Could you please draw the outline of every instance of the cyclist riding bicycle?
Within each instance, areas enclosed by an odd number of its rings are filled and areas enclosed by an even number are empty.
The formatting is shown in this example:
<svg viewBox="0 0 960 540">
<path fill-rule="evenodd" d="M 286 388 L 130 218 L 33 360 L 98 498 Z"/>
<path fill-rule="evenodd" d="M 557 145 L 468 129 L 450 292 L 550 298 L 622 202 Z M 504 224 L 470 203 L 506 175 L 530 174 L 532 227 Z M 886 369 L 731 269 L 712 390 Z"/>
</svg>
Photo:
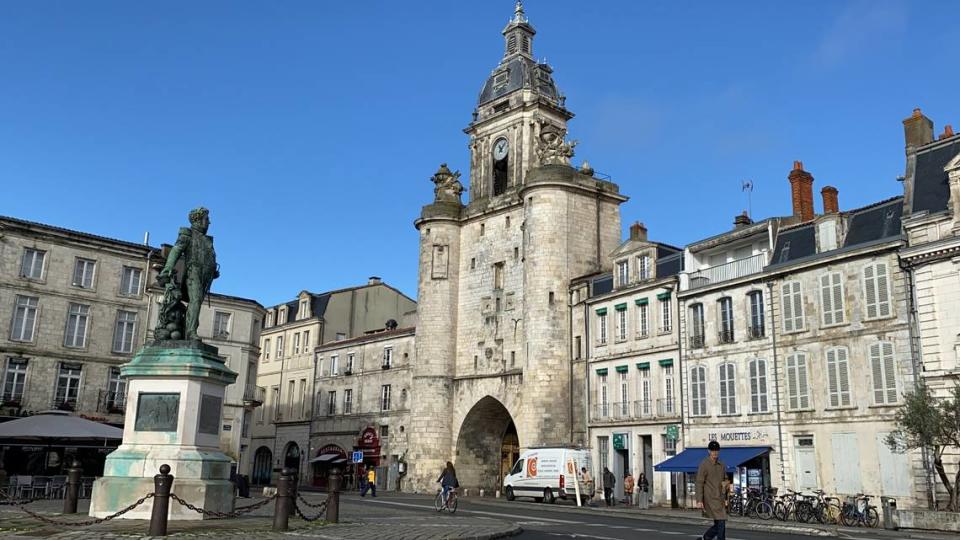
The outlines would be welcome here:
<svg viewBox="0 0 960 540">
<path fill-rule="evenodd" d="M 460 487 L 456 476 L 456 472 L 452 462 L 447 461 L 446 466 L 438 477 L 437 481 L 441 483 L 442 489 L 442 496 L 444 504 L 447 504 L 448 496 L 450 490 Z"/>
</svg>

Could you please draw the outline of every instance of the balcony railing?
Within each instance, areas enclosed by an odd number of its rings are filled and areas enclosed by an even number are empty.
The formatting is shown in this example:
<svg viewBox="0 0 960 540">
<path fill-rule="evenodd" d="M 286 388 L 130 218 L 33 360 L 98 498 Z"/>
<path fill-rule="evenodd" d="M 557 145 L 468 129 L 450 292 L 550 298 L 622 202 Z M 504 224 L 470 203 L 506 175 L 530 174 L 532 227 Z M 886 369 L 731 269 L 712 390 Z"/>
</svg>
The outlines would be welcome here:
<svg viewBox="0 0 960 540">
<path fill-rule="evenodd" d="M 98 394 L 98 412 L 110 414 L 121 414 L 125 412 L 126 400 L 126 391 L 112 391 L 100 390 Z"/>
<path fill-rule="evenodd" d="M 716 266 L 696 271 L 689 275 L 689 289 L 693 289 L 703 287 L 757 273 L 762 270 L 766 260 L 766 253 L 760 253 L 749 257 L 732 261 Z"/>
<path fill-rule="evenodd" d="M 631 402 L 619 402 L 594 404 L 591 416 L 591 420 L 595 422 L 618 422 L 632 420 L 671 418 L 679 416 L 679 409 L 675 400 L 660 399 L 656 400 L 639 400 Z"/>
<path fill-rule="evenodd" d="M 704 335 L 690 335 L 689 338 L 689 347 L 692 349 L 699 349 L 704 347 Z"/>
<path fill-rule="evenodd" d="M 721 330 L 718 334 L 718 338 L 720 343 L 725 344 L 734 342 L 734 332 L 731 328 L 730 330 Z"/>
<path fill-rule="evenodd" d="M 246 385 L 244 389 L 243 399 L 244 403 L 255 407 L 263 404 L 265 400 L 265 388 L 260 386 L 252 385 Z"/>
<path fill-rule="evenodd" d="M 765 337 L 765 330 L 763 326 L 751 326 L 747 328 L 750 339 L 760 339 Z"/>
</svg>

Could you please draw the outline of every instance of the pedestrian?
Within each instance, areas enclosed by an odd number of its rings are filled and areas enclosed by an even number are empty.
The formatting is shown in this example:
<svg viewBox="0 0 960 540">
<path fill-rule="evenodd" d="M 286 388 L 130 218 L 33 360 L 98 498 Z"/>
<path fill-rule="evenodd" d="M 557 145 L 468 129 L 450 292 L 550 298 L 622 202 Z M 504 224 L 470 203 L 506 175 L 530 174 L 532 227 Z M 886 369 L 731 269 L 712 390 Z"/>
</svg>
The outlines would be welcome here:
<svg viewBox="0 0 960 540">
<path fill-rule="evenodd" d="M 593 507 L 597 506 L 596 505 L 593 500 L 593 480 L 586 467 L 582 467 L 580 477 L 581 491 L 589 496 L 587 500 L 587 505 Z"/>
<path fill-rule="evenodd" d="M 633 496 L 634 492 L 635 482 L 633 475 L 629 472 L 627 472 L 624 478 L 624 491 L 625 495 L 624 499 L 624 503 L 628 505 L 633 505 Z"/>
<path fill-rule="evenodd" d="M 366 477 L 366 482 L 361 492 L 361 497 L 364 497 L 369 488 L 372 493 L 372 497 L 376 498 L 376 475 L 374 467 L 370 467 L 367 472 Z"/>
<path fill-rule="evenodd" d="M 716 441 L 711 441 L 708 446 L 708 456 L 700 463 L 696 478 L 696 491 L 698 498 L 698 508 L 702 508 L 705 515 L 714 521 L 713 525 L 701 536 L 701 540 L 725 540 L 725 525 L 727 517 L 725 506 L 727 481 L 725 467 L 719 459 L 720 444 Z"/>
<path fill-rule="evenodd" d="M 602 477 L 603 482 L 604 498 L 607 506 L 615 506 L 615 501 L 613 491 L 616 482 L 614 474 L 605 466 Z"/>
<path fill-rule="evenodd" d="M 639 505 L 641 509 L 649 509 L 650 500 L 649 487 L 649 482 L 644 473 L 641 472 L 637 482 L 637 489 L 639 496 Z"/>
</svg>

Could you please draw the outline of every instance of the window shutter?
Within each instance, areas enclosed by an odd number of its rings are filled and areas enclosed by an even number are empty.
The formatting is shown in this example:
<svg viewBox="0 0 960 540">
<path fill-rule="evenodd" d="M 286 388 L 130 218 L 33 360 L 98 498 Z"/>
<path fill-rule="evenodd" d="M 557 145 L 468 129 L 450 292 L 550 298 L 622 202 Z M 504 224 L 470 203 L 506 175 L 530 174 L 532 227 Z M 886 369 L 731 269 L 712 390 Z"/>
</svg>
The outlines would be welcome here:
<svg viewBox="0 0 960 540">
<path fill-rule="evenodd" d="M 895 362 L 892 343 L 884 341 L 881 345 L 881 350 L 883 357 L 884 380 L 887 394 L 887 403 L 892 404 L 897 402 L 897 391 L 895 367 Z"/>
<path fill-rule="evenodd" d="M 827 364 L 828 386 L 829 399 L 831 407 L 838 407 L 839 405 L 838 385 L 837 376 L 837 349 L 829 349 L 826 354 Z"/>
<path fill-rule="evenodd" d="M 783 318 L 784 332 L 790 332 L 794 330 L 793 321 L 793 306 L 791 296 L 790 297 L 791 284 L 787 283 L 782 286 L 782 296 Z"/>
<path fill-rule="evenodd" d="M 876 278 L 876 265 L 869 265 L 864 268 L 864 287 L 866 298 L 866 315 L 868 319 L 876 318 L 878 314 Z"/>
<path fill-rule="evenodd" d="M 719 365 L 719 392 L 721 408 L 721 414 L 727 414 L 727 402 L 726 379 L 726 364 Z"/>
<path fill-rule="evenodd" d="M 758 389 L 760 396 L 759 400 L 760 402 L 760 407 L 759 411 L 766 412 L 768 409 L 767 384 L 766 379 L 766 360 L 757 360 L 758 369 L 757 367 L 758 375 Z"/>
<path fill-rule="evenodd" d="M 805 355 L 797 355 L 797 373 L 799 397 L 798 401 L 800 408 L 809 408 L 809 396 L 807 376 L 807 372 L 806 359 Z"/>
<path fill-rule="evenodd" d="M 890 316 L 891 312 L 889 285 L 889 281 L 886 263 L 879 263 L 875 265 L 877 305 L 877 316 L 884 317 Z"/>
<path fill-rule="evenodd" d="M 834 324 L 834 310 L 835 310 L 832 293 L 832 283 L 831 274 L 825 274 L 820 277 L 821 298 L 823 322 L 824 325 L 830 325 Z"/>
<path fill-rule="evenodd" d="M 756 413 L 759 409 L 759 393 L 758 382 L 759 384 L 757 369 L 757 361 L 755 360 L 749 362 L 749 371 L 751 394 L 751 411 Z"/>
<path fill-rule="evenodd" d="M 874 400 L 875 404 L 883 404 L 885 401 L 885 396 L 883 378 L 883 371 L 881 353 L 881 347 L 879 343 L 870 345 L 870 355 L 873 381 L 874 395 Z"/>
<path fill-rule="evenodd" d="M 794 322 L 794 328 L 801 331 L 804 327 L 802 298 L 801 291 L 801 287 L 799 282 L 793 282 L 792 285 L 793 291 L 792 295 L 794 304 L 793 306 Z"/>
<path fill-rule="evenodd" d="M 789 356 L 786 363 L 787 381 L 787 390 L 790 409 L 798 409 L 798 398 L 796 374 L 796 364 L 794 356 Z"/>
<path fill-rule="evenodd" d="M 836 349 L 837 372 L 839 393 L 839 402 L 841 406 L 849 406 L 851 403 L 851 399 L 849 383 L 848 350 L 845 347 Z"/>
</svg>

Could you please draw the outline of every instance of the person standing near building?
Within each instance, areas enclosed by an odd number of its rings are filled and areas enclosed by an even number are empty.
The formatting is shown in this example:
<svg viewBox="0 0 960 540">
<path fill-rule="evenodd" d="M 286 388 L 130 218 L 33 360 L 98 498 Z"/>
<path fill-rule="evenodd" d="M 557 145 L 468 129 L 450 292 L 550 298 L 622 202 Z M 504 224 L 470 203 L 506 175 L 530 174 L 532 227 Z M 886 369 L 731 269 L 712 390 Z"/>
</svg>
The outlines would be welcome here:
<svg viewBox="0 0 960 540">
<path fill-rule="evenodd" d="M 625 494 L 624 503 L 628 505 L 632 505 L 634 501 L 633 500 L 634 489 L 635 485 L 635 481 L 633 475 L 629 472 L 627 472 L 624 478 L 624 492 Z"/>
<path fill-rule="evenodd" d="M 720 444 L 716 441 L 711 441 L 708 446 L 708 456 L 700 464 L 696 478 L 696 490 L 698 498 L 698 508 L 702 508 L 707 517 L 714 520 L 714 524 L 701 536 L 702 540 L 725 540 L 725 525 L 727 517 L 725 505 L 727 484 L 725 466 L 719 459 Z"/>
<path fill-rule="evenodd" d="M 649 482 L 644 473 L 641 472 L 637 481 L 637 489 L 639 496 L 639 507 L 642 509 L 649 509 L 650 498 L 649 497 Z"/>
<path fill-rule="evenodd" d="M 361 497 L 364 497 L 368 489 L 372 492 L 372 497 L 376 498 L 376 477 L 375 468 L 371 466 L 368 469 L 366 476 L 366 483 L 363 488 L 361 492 Z"/>
<path fill-rule="evenodd" d="M 604 498 L 607 506 L 611 506 L 615 505 L 615 500 L 613 490 L 616 482 L 615 479 L 615 475 L 605 466 L 602 477 L 603 482 Z"/>
</svg>

